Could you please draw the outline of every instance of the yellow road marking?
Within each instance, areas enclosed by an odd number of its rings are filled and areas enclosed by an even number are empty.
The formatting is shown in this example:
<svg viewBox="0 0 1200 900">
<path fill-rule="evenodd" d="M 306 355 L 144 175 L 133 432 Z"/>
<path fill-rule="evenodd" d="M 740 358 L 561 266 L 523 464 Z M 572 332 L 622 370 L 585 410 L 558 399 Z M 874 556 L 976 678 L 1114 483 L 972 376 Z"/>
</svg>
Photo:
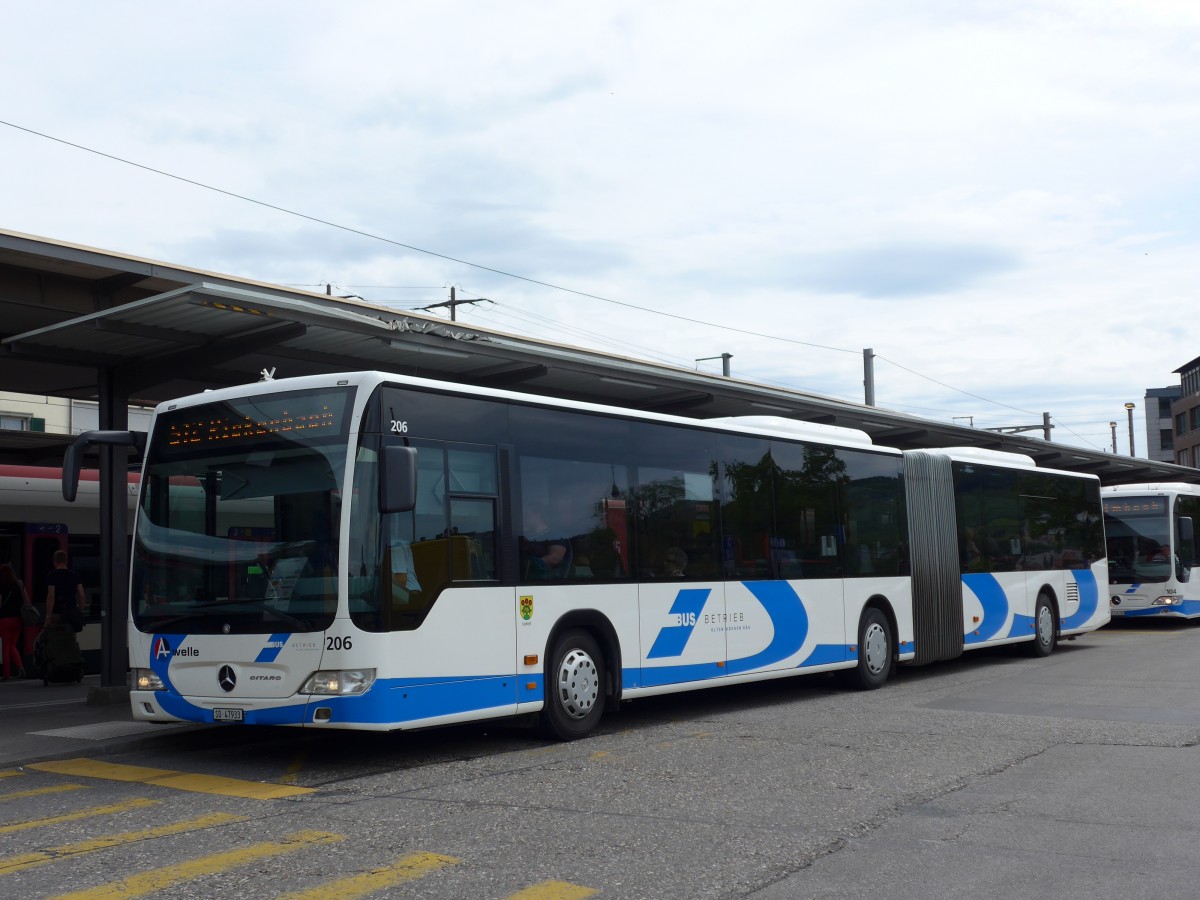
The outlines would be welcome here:
<svg viewBox="0 0 1200 900">
<path fill-rule="evenodd" d="M 231 823 L 245 821 L 247 817 L 224 813 L 215 813 L 194 819 L 150 828 L 99 837 L 86 841 L 0 859 L 0 877 L 57 860 L 138 841 L 188 832 Z"/>
<path fill-rule="evenodd" d="M 260 800 L 279 799 L 305 794 L 314 793 L 315 789 L 268 783 L 248 781 L 212 775 L 191 774 L 168 770 L 103 762 L 81 758 L 32 764 L 29 768 L 77 777 L 85 777 L 150 784 L 185 791 Z"/>
<path fill-rule="evenodd" d="M 62 823 L 91 817 L 123 812 L 155 805 L 162 801 L 141 798 L 131 800 L 105 806 L 94 807 L 71 813 L 29 821 L 0 825 L 0 834 L 4 834 L 37 827 Z"/>
<path fill-rule="evenodd" d="M 298 851 L 312 845 L 333 843 L 344 839 L 341 835 L 318 831 L 308 830 L 289 835 L 280 841 L 259 843 L 215 854 L 141 873 L 108 884 L 63 895 L 55 900 L 100 900 L 104 898 L 127 898 L 140 897 L 163 889 L 182 881 L 230 870 L 255 861 Z"/>
<path fill-rule="evenodd" d="M 508 900 L 578 900 L 598 894 L 597 890 L 565 882 L 551 880 L 531 886 L 509 896 Z"/>
<path fill-rule="evenodd" d="M 17 777 L 23 776 L 24 773 L 18 770 L 0 770 L 0 778 Z"/>
<path fill-rule="evenodd" d="M 323 884 L 308 890 L 281 895 L 277 900 L 322 900 L 329 897 L 335 897 L 339 900 L 352 900 L 422 876 L 430 872 L 460 862 L 457 858 L 431 853 L 420 852 L 407 855 L 392 865 Z"/>
<path fill-rule="evenodd" d="M 301 752 L 292 762 L 289 766 L 286 774 L 279 779 L 279 782 L 283 784 L 295 784 L 298 774 L 303 767 L 307 754 Z"/>
<path fill-rule="evenodd" d="M 0 802 L 37 796 L 83 789 L 87 789 L 82 785 L 74 784 L 61 784 L 22 791 L 0 794 Z"/>
</svg>

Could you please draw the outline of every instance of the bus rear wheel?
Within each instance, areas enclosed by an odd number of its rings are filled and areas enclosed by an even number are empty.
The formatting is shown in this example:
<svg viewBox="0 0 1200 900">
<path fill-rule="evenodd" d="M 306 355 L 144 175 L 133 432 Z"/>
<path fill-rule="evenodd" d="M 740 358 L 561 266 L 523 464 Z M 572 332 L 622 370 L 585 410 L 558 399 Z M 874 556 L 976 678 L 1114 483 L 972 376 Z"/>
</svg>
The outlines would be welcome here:
<svg viewBox="0 0 1200 900">
<path fill-rule="evenodd" d="M 583 629 L 570 629 L 562 634 L 555 642 L 548 658 L 545 674 L 545 695 L 544 706 L 539 718 L 540 727 L 545 736 L 566 741 L 582 738 L 591 732 L 598 724 L 603 714 L 605 705 L 605 680 L 604 659 L 594 638 Z"/>
<path fill-rule="evenodd" d="M 1035 657 L 1045 657 L 1050 655 L 1056 647 L 1057 641 L 1057 627 L 1053 605 L 1048 595 L 1043 592 L 1038 595 L 1034 618 L 1035 637 L 1029 649 L 1030 654 Z"/>
<path fill-rule="evenodd" d="M 893 661 L 892 653 L 893 639 L 889 620 L 881 610 L 872 607 L 865 610 L 860 620 L 858 639 L 858 663 L 856 667 L 843 672 L 843 681 L 850 686 L 863 690 L 872 690 L 881 687 L 890 675 Z"/>
</svg>

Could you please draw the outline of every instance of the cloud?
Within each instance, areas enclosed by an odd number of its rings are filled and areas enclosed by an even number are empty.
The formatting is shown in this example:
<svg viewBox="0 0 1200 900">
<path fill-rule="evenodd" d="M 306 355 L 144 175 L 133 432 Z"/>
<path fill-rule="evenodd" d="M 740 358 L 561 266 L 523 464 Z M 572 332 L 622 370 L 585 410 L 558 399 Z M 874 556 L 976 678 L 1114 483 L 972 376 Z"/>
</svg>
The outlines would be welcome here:
<svg viewBox="0 0 1200 900">
<path fill-rule="evenodd" d="M 228 192 L 223 195 L 15 130 L 0 129 L 7 168 L 3 227 L 228 274 L 297 285 L 329 282 L 398 306 L 446 299 L 444 285 L 497 302 L 460 311 L 507 329 L 692 366 L 694 357 L 733 352 L 735 373 L 861 399 L 862 347 L 876 348 L 879 402 L 929 415 L 1008 419 L 1021 410 L 1099 421 L 1100 445 L 1114 412 L 1200 353 L 1189 319 L 1200 239 L 1196 44 L 1200 41 L 1200 11 L 1172 0 L 964 0 L 905 0 L 816 5 L 767 0 L 550 5 L 519 0 L 493 8 L 452 0 L 437 4 L 212 1 L 201 13 L 117 0 L 16 4 L 0 75 L 14 85 L 5 120 Z M 397 243 L 676 316 L 658 316 L 505 277 Z M 387 239 L 379 240 L 237 199 L 232 193 Z M 155 36 L 183 33 L 212 52 L 186 54 Z"/>
<path fill-rule="evenodd" d="M 941 294 L 960 290 L 974 285 L 990 276 L 1016 270 L 1020 263 L 1019 255 L 1005 248 L 982 245 L 903 243 L 894 243 L 840 250 L 818 256 L 808 255 L 796 258 L 791 270 L 797 283 L 812 290 L 877 298 Z"/>
</svg>

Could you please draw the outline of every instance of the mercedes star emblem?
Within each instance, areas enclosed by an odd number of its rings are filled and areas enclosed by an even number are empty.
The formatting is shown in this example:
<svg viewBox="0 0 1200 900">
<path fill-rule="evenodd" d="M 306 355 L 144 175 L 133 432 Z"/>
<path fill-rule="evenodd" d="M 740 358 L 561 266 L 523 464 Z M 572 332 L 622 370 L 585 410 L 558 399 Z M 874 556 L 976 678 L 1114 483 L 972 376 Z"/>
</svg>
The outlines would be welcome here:
<svg viewBox="0 0 1200 900">
<path fill-rule="evenodd" d="M 218 673 L 218 682 L 221 688 L 226 692 L 231 692 L 236 686 L 237 679 L 234 671 L 230 665 L 223 665 Z"/>
</svg>

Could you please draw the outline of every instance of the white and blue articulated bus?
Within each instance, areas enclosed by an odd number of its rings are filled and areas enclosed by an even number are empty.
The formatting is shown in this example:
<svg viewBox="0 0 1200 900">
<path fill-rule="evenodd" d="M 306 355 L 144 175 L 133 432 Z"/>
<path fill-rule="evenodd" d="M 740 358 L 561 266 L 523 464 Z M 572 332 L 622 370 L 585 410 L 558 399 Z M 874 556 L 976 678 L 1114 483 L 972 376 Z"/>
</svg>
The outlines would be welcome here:
<svg viewBox="0 0 1200 900">
<path fill-rule="evenodd" d="M 1167 616 L 1177 618 L 1200 618 L 1200 573 L 1194 573 L 1197 557 L 1195 522 L 1200 520 L 1200 486 L 1182 483 L 1159 483 L 1112 486 L 1103 489 L 1111 614 L 1115 617 Z"/>
<path fill-rule="evenodd" d="M 956 657 L 967 649 L 1024 641 L 1036 656 L 1050 653 L 1058 640 L 1108 623 L 1100 488 L 1096 478 L 1037 468 L 1027 457 L 969 449 L 904 452 L 874 445 L 863 432 L 783 419 L 695 420 L 370 372 L 277 381 L 209 392 L 159 406 L 148 439 L 132 550 L 130 640 L 133 715 L 147 721 L 231 722 L 377 730 L 417 728 L 498 717 L 536 715 L 545 733 L 564 740 L 585 736 L 617 703 L 651 695 L 836 670 L 860 688 L 880 687 L 898 663 L 920 664 Z"/>
</svg>

